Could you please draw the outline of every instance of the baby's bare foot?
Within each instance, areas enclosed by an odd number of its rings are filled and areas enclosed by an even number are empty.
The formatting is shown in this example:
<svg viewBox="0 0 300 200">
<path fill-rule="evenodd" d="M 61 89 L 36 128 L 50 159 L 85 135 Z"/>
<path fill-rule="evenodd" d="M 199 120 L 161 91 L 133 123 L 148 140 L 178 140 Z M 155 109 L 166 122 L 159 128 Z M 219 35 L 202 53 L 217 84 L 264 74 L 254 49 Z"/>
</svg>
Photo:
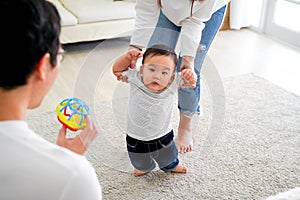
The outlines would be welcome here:
<svg viewBox="0 0 300 200">
<path fill-rule="evenodd" d="M 171 171 L 171 172 L 178 173 L 187 173 L 187 168 L 184 164 L 180 163 L 179 163 L 176 168 Z"/>
<path fill-rule="evenodd" d="M 133 174 L 135 177 L 144 175 L 148 173 L 149 172 L 145 172 L 134 168 L 133 173 Z"/>
</svg>

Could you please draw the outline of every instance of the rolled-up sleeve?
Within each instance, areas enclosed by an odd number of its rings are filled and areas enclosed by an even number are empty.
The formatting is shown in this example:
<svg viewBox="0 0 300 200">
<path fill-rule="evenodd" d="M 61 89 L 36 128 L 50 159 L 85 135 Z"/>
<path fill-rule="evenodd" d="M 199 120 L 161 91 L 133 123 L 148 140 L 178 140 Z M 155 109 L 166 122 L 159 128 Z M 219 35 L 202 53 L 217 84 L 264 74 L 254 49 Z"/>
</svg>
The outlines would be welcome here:
<svg viewBox="0 0 300 200">
<path fill-rule="evenodd" d="M 137 0 L 136 3 L 135 9 L 136 13 L 135 22 L 135 27 L 132 34 L 130 44 L 144 47 L 147 46 L 147 45 L 154 30 L 155 29 L 159 14 L 160 9 L 158 5 L 157 0 Z"/>
<path fill-rule="evenodd" d="M 188 18 L 182 21 L 181 26 L 182 26 L 181 33 L 181 45 L 180 43 L 181 56 L 190 56 L 195 57 L 197 49 L 201 39 L 202 34 L 202 30 L 203 30 L 205 26 L 203 22 L 197 19 L 195 19 L 191 17 Z"/>
</svg>

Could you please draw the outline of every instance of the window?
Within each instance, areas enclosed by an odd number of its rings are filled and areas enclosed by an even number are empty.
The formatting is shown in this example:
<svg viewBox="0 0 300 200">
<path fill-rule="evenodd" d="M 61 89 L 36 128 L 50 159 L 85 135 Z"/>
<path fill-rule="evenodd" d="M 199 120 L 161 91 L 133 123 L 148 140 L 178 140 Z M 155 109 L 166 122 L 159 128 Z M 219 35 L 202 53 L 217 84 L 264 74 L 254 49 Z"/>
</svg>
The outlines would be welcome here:
<svg viewBox="0 0 300 200">
<path fill-rule="evenodd" d="M 251 27 L 254 29 L 267 34 L 275 37 L 283 41 L 298 47 L 300 47 L 300 0 L 256 0 L 251 2 L 249 8 L 251 11 Z"/>
</svg>

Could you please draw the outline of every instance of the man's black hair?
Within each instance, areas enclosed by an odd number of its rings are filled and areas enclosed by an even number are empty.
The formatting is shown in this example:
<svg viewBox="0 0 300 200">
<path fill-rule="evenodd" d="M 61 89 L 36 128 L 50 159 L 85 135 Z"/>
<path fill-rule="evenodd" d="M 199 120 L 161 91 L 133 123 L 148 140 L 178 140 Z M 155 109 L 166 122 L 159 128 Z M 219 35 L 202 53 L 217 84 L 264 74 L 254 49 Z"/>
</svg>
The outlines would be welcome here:
<svg viewBox="0 0 300 200">
<path fill-rule="evenodd" d="M 2 50 L 1 55 L 0 89 L 1 88 L 9 90 L 26 84 L 28 77 L 32 74 L 41 58 L 48 52 L 50 55 L 50 62 L 53 67 L 55 67 L 57 63 L 57 54 L 60 47 L 60 43 L 59 38 L 61 26 L 59 13 L 53 4 L 45 0 L 0 0 L 0 18 L 2 19 L 1 26 L 1 40 L 0 44 Z"/>
</svg>

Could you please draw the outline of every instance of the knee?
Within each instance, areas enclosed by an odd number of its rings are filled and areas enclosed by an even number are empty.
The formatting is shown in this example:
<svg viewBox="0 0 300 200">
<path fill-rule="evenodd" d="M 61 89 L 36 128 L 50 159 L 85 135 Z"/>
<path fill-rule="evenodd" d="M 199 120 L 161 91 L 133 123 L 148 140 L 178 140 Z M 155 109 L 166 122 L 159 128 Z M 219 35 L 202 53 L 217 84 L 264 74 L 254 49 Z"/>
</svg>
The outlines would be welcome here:
<svg viewBox="0 0 300 200">
<path fill-rule="evenodd" d="M 151 160 L 147 159 L 140 159 L 134 158 L 136 159 L 131 158 L 131 162 L 133 166 L 133 167 L 137 169 L 145 172 L 149 172 L 153 170 L 154 169 L 156 165 L 154 161 L 150 159 Z"/>
</svg>

